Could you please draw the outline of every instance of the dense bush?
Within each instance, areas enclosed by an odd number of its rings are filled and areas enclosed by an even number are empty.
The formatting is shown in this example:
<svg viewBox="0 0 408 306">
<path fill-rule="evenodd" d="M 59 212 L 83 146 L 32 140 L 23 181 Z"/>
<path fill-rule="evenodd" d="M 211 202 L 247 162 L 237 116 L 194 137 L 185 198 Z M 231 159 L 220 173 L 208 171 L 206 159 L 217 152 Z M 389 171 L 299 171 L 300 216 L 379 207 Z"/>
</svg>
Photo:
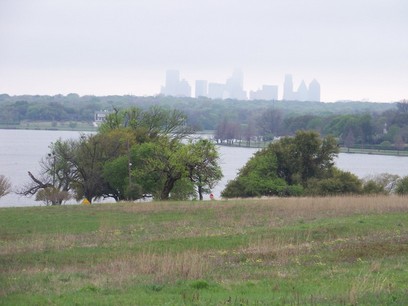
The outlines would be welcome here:
<svg viewBox="0 0 408 306">
<path fill-rule="evenodd" d="M 397 184 L 395 192 L 399 195 L 407 195 L 408 193 L 408 176 L 405 176 L 397 182 Z"/>
<path fill-rule="evenodd" d="M 293 138 L 284 138 L 270 145 L 266 148 L 256 153 L 239 172 L 237 178 L 229 182 L 221 196 L 228 197 L 287 196 L 298 196 L 304 194 L 323 195 L 344 194 L 357 194 L 362 192 L 362 182 L 355 176 L 350 173 L 341 171 L 334 167 L 333 159 L 337 155 L 338 149 L 336 143 L 332 137 L 320 138 L 316 132 L 299 131 Z"/>
<path fill-rule="evenodd" d="M 363 192 L 362 184 L 361 180 L 355 175 L 349 172 L 345 172 L 338 169 L 333 169 L 333 175 L 330 177 L 322 179 L 318 179 L 314 178 L 309 181 L 307 190 L 307 194 L 312 195 L 320 195 L 327 196 L 332 195 L 355 194 L 359 194 Z"/>
</svg>

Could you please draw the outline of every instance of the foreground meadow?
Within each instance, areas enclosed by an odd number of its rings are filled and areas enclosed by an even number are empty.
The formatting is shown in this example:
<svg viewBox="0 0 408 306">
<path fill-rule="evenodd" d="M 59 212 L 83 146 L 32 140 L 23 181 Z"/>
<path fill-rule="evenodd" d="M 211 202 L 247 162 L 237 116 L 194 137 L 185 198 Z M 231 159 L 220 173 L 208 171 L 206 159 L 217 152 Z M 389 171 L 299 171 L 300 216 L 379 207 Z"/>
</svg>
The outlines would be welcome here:
<svg viewBox="0 0 408 306">
<path fill-rule="evenodd" d="M 380 197 L 290 198 L 284 199 L 188 202 L 129 203 L 82 206 L 15 208 L 0 208 L 0 305 L 246 305 L 344 305 L 357 304 L 408 305 L 408 197 Z"/>
</svg>

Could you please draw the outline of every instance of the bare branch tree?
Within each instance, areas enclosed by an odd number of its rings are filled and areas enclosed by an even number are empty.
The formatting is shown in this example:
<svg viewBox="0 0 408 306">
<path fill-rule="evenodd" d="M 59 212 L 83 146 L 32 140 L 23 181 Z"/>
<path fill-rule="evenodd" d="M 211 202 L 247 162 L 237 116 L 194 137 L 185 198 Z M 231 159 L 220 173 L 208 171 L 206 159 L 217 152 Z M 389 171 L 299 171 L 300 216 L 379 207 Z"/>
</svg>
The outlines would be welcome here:
<svg viewBox="0 0 408 306">
<path fill-rule="evenodd" d="M 67 160 L 64 155 L 68 154 L 71 149 L 71 142 L 58 140 L 58 141 L 50 145 L 51 152 L 40 161 L 41 172 L 35 176 L 32 172 L 28 171 L 28 174 L 31 180 L 19 190 L 16 193 L 21 195 L 30 197 L 42 193 L 39 200 L 43 200 L 44 197 L 49 197 L 45 200 L 53 205 L 60 205 L 69 198 L 67 194 L 69 194 L 71 189 L 75 174 L 72 170 L 72 166 Z"/>
<path fill-rule="evenodd" d="M 29 183 L 25 185 L 18 191 L 17 190 L 17 194 L 25 196 L 32 196 L 36 194 L 37 192 L 41 190 L 49 187 L 53 187 L 51 183 L 47 181 L 48 179 L 44 177 L 38 178 L 33 175 L 29 170 L 28 174 L 32 181 Z"/>
<path fill-rule="evenodd" d="M 7 179 L 4 175 L 0 175 L 0 198 L 10 193 L 11 191 L 11 184 L 8 178 Z"/>
</svg>

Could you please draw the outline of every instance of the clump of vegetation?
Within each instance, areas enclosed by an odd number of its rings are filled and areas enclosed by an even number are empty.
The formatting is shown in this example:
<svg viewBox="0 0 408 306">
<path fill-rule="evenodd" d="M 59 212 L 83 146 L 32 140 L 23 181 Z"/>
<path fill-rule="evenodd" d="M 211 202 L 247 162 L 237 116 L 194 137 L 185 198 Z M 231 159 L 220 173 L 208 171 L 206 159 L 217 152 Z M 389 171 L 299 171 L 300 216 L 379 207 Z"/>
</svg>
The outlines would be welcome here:
<svg viewBox="0 0 408 306">
<path fill-rule="evenodd" d="M 408 193 L 408 176 L 406 176 L 398 181 L 396 186 L 395 191 L 398 195 L 407 195 Z"/>
<path fill-rule="evenodd" d="M 385 173 L 361 179 L 352 173 L 340 170 L 334 166 L 334 159 L 337 155 L 339 150 L 336 140 L 330 136 L 321 138 L 317 132 L 309 131 L 298 131 L 294 137 L 286 137 L 272 143 L 266 148 L 257 152 L 245 165 L 234 180 L 229 181 L 221 196 L 228 198 L 241 197 L 277 196 L 329 196 L 353 194 L 381 194 L 385 195 L 394 193 L 403 194 L 408 193 L 405 189 L 405 178 L 401 179 L 398 175 Z"/>
<path fill-rule="evenodd" d="M 363 193 L 368 194 L 391 194 L 395 193 L 397 184 L 400 179 L 401 178 L 397 175 L 386 173 L 376 175 L 367 177 L 363 179 Z"/>
<path fill-rule="evenodd" d="M 78 201 L 84 198 L 91 202 L 96 199 L 111 197 L 118 201 L 123 200 L 137 200 L 148 195 L 160 200 L 198 198 L 202 200 L 204 194 L 208 193 L 223 176 L 218 162 L 219 156 L 214 144 L 207 140 L 181 141 L 193 132 L 186 124 L 186 116 L 178 110 L 169 111 L 156 106 L 146 110 L 134 108 L 109 114 L 97 134 L 84 134 L 77 140 L 58 141 L 50 145 L 50 152 L 41 162 L 42 171 L 37 175 L 28 172 L 32 182 L 22 188 L 19 193 L 27 196 L 36 195 L 36 199 L 51 205 L 60 205 L 72 197 Z"/>
<path fill-rule="evenodd" d="M 299 131 L 294 138 L 284 138 L 271 144 L 266 148 L 256 154 L 240 171 L 236 179 L 228 183 L 222 195 L 226 197 L 281 196 L 296 196 L 304 194 L 315 195 L 331 195 L 360 193 L 362 188 L 360 180 L 350 173 L 344 172 L 334 167 L 334 159 L 337 155 L 338 151 L 337 143 L 333 137 L 320 138 L 316 132 L 304 131 Z"/>
</svg>

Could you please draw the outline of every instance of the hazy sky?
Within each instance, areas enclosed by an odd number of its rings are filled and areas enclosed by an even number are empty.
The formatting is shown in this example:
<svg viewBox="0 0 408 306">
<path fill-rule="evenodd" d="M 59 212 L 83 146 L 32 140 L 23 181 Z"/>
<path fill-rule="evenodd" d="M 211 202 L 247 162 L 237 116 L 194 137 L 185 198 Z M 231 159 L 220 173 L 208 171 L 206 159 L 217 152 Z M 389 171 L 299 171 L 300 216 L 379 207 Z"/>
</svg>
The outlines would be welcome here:
<svg viewBox="0 0 408 306">
<path fill-rule="evenodd" d="M 334 101 L 342 99 L 381 101 L 396 101 L 408 97 L 408 0 L 165 0 L 0 0 L 0 93 L 17 94 L 66 94 L 70 93 L 102 95 L 117 94 L 151 95 L 159 93 L 167 69 L 177 69 L 193 88 L 196 78 L 223 83 L 237 67 L 244 71 L 244 86 L 246 90 L 258 89 L 264 84 L 278 84 L 281 98 L 284 75 L 291 72 L 296 89 L 303 78 L 308 85 L 314 77 L 321 83 L 322 101 Z"/>
</svg>

